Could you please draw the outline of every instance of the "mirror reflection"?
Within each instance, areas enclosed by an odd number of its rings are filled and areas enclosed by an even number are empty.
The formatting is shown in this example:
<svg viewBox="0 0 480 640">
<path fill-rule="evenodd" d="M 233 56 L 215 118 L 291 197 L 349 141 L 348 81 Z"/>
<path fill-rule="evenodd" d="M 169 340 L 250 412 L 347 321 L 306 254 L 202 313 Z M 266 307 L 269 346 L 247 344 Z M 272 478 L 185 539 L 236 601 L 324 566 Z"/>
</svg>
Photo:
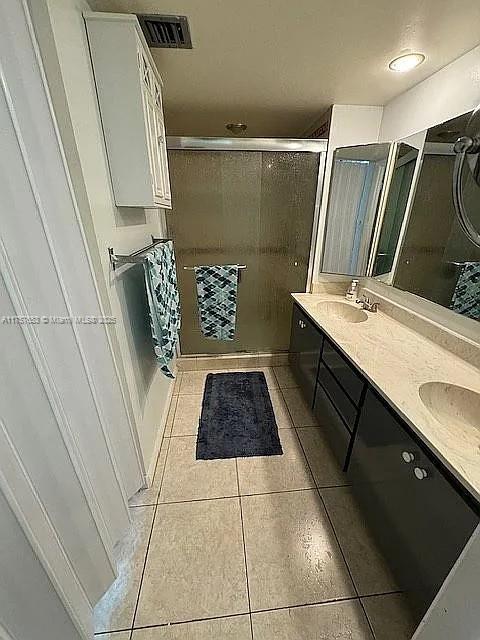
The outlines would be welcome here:
<svg viewBox="0 0 480 640">
<path fill-rule="evenodd" d="M 419 149 L 402 142 L 397 147 L 395 161 L 388 193 L 375 256 L 372 275 L 377 276 L 390 274 L 392 269 L 402 225 L 404 218 L 418 156 Z"/>
<path fill-rule="evenodd" d="M 374 276 L 385 283 L 425 298 L 469 318 L 480 320 L 480 114 L 479 110 L 462 115 L 398 142 L 393 148 L 396 156 L 390 157 L 390 143 L 340 148 L 335 150 L 328 202 L 322 272 L 355 276 Z M 382 193 L 384 185 L 388 192 Z"/>
<path fill-rule="evenodd" d="M 397 268 L 393 281 L 394 286 L 425 298 L 471 318 L 480 319 L 480 248 L 471 241 L 460 225 L 455 210 L 452 192 L 452 185 L 455 160 L 454 142 L 465 133 L 471 114 L 469 113 L 432 128 L 427 133 L 422 164 L 407 228 L 402 244 Z M 480 209 L 480 190 L 470 172 L 464 171 L 462 176 L 465 206 L 478 217 Z"/>
<path fill-rule="evenodd" d="M 365 275 L 368 263 L 372 237 L 390 149 L 390 143 L 338 148 L 334 153 L 328 205 L 322 271 L 342 274 Z"/>
</svg>

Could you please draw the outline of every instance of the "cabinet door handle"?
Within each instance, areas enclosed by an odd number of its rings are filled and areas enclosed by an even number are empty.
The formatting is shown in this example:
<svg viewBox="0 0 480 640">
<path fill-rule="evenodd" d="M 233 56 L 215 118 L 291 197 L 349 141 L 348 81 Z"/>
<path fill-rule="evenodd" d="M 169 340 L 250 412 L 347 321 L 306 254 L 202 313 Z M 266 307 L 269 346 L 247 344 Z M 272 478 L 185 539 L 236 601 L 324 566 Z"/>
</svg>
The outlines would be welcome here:
<svg viewBox="0 0 480 640">
<path fill-rule="evenodd" d="M 428 477 L 428 473 L 424 468 L 416 467 L 414 469 L 414 473 L 415 477 L 419 480 L 422 480 Z"/>
<path fill-rule="evenodd" d="M 415 455 L 411 452 L 407 451 L 403 451 L 402 454 L 403 461 L 406 463 L 410 463 L 414 461 L 415 457 Z"/>
<path fill-rule="evenodd" d="M 301 320 L 300 319 L 298 323 L 299 325 L 302 329 L 306 327 L 306 324 Z"/>
</svg>

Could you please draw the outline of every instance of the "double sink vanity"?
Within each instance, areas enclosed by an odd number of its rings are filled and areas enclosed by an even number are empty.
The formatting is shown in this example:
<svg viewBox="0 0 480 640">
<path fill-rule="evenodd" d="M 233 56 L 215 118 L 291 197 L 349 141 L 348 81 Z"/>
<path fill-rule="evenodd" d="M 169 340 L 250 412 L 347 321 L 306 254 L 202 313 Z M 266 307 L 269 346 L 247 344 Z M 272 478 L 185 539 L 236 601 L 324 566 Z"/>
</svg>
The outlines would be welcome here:
<svg viewBox="0 0 480 640">
<path fill-rule="evenodd" d="M 345 474 L 370 529 L 397 579 L 399 588 L 407 594 L 415 618 L 420 621 L 479 522 L 480 512 L 480 375 L 477 363 L 447 348 L 448 339 L 435 341 L 399 321 L 381 309 L 373 314 L 339 295 L 323 294 L 295 294 L 289 359 L 291 367 L 306 400 L 313 410 Z"/>
</svg>

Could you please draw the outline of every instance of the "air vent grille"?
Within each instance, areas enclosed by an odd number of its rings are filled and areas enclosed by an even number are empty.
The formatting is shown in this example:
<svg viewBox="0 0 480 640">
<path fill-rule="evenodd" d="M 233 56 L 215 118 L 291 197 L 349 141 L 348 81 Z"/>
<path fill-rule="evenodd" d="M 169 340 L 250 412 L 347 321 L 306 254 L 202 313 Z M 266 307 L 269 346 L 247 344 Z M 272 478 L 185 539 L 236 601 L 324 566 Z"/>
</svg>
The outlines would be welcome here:
<svg viewBox="0 0 480 640">
<path fill-rule="evenodd" d="M 183 48 L 192 49 L 191 39 L 187 17 L 174 15 L 137 15 L 138 19 L 149 47 L 164 48 Z"/>
</svg>

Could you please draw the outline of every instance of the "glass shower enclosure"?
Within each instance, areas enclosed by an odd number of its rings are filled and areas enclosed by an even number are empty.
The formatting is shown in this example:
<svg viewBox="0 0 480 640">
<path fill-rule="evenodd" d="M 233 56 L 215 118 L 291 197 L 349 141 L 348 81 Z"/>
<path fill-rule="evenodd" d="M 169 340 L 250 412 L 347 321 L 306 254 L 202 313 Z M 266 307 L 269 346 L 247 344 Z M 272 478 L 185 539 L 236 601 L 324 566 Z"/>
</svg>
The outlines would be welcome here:
<svg viewBox="0 0 480 640">
<path fill-rule="evenodd" d="M 245 352 L 275 352 L 288 350 L 292 305 L 291 292 L 306 291 L 312 268 L 312 236 L 317 219 L 327 141 L 317 140 L 202 138 L 168 138 L 168 148 L 173 208 L 167 215 L 169 235 L 174 240 L 182 311 L 180 346 L 182 355 Z M 200 329 L 197 306 L 195 272 L 183 268 L 198 265 L 220 265 L 237 264 L 247 266 L 240 273 L 238 288 L 236 333 L 234 341 L 216 341 L 204 337 Z"/>
</svg>

